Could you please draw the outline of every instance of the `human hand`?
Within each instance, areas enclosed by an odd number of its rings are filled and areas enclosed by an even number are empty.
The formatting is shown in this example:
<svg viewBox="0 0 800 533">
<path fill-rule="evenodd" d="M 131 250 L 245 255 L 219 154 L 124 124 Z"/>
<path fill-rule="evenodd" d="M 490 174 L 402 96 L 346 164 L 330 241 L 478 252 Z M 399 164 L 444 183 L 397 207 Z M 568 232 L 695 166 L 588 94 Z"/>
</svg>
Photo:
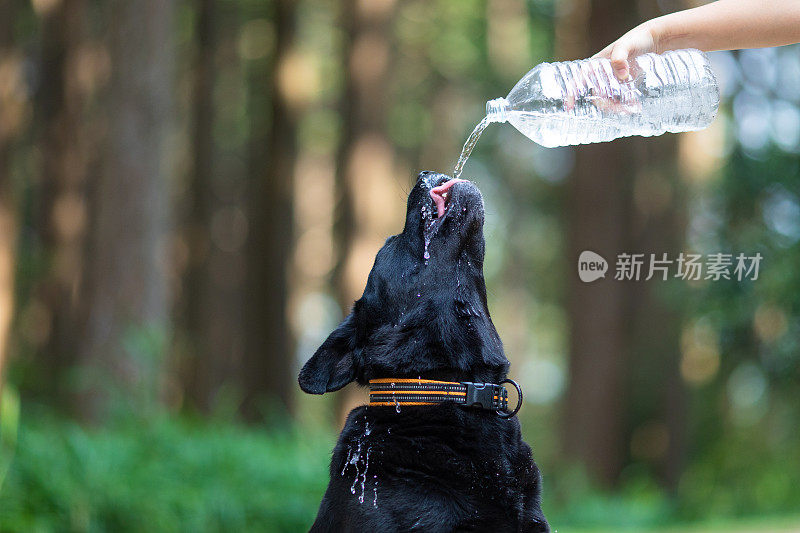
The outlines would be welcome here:
<svg viewBox="0 0 800 533">
<path fill-rule="evenodd" d="M 606 58 L 610 60 L 612 67 L 617 78 L 622 81 L 628 80 L 630 73 L 629 60 L 639 55 L 650 52 L 658 52 L 659 39 L 654 25 L 649 22 L 645 22 L 629 31 L 615 41 L 593 56 L 593 58 Z"/>
</svg>

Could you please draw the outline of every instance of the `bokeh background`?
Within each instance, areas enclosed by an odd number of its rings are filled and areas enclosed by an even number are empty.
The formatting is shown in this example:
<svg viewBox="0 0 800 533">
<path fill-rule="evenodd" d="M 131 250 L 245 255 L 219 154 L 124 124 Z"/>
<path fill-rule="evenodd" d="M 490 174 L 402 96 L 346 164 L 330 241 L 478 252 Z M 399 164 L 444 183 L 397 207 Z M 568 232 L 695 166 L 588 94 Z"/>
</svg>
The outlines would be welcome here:
<svg viewBox="0 0 800 533">
<path fill-rule="evenodd" d="M 0 0 L 0 531 L 300 531 L 309 528 L 326 485 L 329 454 L 347 409 L 365 399 L 358 389 L 304 398 L 295 374 L 361 293 L 375 253 L 387 236 L 401 230 L 405 198 L 420 169 L 449 172 L 488 99 L 503 96 L 529 68 L 542 61 L 588 57 L 638 22 L 689 5 L 661 0 Z M 800 243 L 800 47 L 711 54 L 724 99 L 714 125 L 700 132 L 561 149 L 540 148 L 508 125 L 491 125 L 463 173 L 481 187 L 487 203 L 487 278 L 491 311 L 527 400 L 519 418 L 544 475 L 544 510 L 557 531 L 800 531 Z M 585 248 L 612 260 L 620 252 L 763 254 L 756 281 L 578 281 L 575 261 Z"/>
</svg>

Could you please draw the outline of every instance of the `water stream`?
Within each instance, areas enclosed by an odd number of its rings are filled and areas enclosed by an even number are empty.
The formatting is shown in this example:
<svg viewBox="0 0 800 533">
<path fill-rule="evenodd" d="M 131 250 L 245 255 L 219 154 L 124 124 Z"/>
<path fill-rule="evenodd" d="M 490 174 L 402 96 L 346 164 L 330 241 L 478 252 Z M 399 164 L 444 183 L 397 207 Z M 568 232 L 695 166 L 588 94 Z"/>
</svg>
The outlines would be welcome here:
<svg viewBox="0 0 800 533">
<path fill-rule="evenodd" d="M 465 164 L 469 158 L 474 148 L 486 127 L 490 124 L 489 117 L 484 117 L 477 125 L 468 138 L 464 145 L 460 156 L 455 166 L 453 174 L 453 178 L 459 178 L 463 170 Z"/>
</svg>

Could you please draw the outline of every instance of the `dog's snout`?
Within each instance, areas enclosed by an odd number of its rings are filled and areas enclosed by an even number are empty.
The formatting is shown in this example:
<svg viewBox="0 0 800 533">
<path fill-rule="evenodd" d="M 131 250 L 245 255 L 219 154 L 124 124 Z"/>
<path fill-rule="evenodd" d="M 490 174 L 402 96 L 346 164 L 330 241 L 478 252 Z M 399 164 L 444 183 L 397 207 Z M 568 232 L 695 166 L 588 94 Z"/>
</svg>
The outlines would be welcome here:
<svg viewBox="0 0 800 533">
<path fill-rule="evenodd" d="M 450 177 L 440 173 L 432 171 L 421 171 L 418 176 L 418 183 L 422 184 L 425 188 L 429 190 L 451 179 Z"/>
</svg>

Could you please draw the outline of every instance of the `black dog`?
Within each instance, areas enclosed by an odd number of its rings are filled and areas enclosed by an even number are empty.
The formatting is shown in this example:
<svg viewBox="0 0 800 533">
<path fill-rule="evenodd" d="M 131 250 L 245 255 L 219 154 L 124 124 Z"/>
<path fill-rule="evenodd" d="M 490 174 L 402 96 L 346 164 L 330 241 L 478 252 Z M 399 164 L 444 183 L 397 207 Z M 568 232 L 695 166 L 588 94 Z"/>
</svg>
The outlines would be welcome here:
<svg viewBox="0 0 800 533">
<path fill-rule="evenodd" d="M 488 310 L 483 269 L 485 243 L 483 235 L 484 212 L 482 195 L 472 183 L 429 172 L 421 173 L 409 196 L 404 232 L 389 238 L 377 255 L 364 292 L 347 317 L 303 367 L 298 381 L 306 393 L 319 394 L 339 389 L 354 380 L 365 386 L 370 379 L 401 378 L 500 383 L 510 367 Z M 549 527 L 540 507 L 541 477 L 528 445 L 522 441 L 518 418 L 502 419 L 490 410 L 462 407 L 448 400 L 437 405 L 357 407 L 349 415 L 333 453 L 330 471 L 331 479 L 311 531 L 341 532 L 446 531 L 549 532 Z"/>
</svg>

